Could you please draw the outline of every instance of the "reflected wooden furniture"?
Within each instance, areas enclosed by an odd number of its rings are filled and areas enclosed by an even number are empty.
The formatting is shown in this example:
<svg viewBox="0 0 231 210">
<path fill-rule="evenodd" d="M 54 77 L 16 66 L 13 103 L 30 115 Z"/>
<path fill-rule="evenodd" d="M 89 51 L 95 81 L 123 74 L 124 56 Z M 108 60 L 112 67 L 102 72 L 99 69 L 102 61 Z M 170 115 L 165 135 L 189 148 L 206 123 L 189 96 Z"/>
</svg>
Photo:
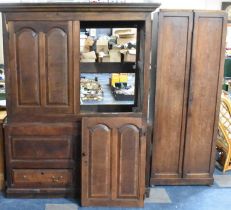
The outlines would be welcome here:
<svg viewBox="0 0 231 210">
<path fill-rule="evenodd" d="M 227 170 L 231 170 L 231 102 L 229 98 L 224 96 L 222 96 L 221 101 L 219 119 L 219 131 L 216 143 L 217 148 L 221 149 L 224 153 L 223 155 L 224 159 L 224 160 L 219 162 L 223 167 L 223 172 L 226 172 Z"/>
<path fill-rule="evenodd" d="M 1 191 L 4 187 L 4 157 L 5 159 L 4 154 L 4 142 L 3 138 L 4 140 L 3 129 L 3 125 L 4 119 L 5 119 L 7 114 L 6 111 L 0 111 L 0 189 Z"/>
</svg>

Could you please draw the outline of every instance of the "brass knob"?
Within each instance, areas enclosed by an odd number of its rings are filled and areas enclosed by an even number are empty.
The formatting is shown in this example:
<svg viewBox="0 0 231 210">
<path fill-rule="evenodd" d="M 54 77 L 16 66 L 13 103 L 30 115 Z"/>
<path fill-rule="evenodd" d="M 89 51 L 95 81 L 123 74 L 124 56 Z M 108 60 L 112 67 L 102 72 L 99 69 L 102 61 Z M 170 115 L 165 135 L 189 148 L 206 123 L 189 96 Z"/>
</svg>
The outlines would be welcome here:
<svg viewBox="0 0 231 210">
<path fill-rule="evenodd" d="M 59 177 L 53 176 L 52 177 L 52 182 L 54 183 L 58 183 L 59 181 Z"/>
<path fill-rule="evenodd" d="M 52 182 L 57 183 L 62 181 L 63 178 L 64 180 L 64 177 L 62 176 L 53 176 L 52 177 L 51 176 Z"/>
</svg>

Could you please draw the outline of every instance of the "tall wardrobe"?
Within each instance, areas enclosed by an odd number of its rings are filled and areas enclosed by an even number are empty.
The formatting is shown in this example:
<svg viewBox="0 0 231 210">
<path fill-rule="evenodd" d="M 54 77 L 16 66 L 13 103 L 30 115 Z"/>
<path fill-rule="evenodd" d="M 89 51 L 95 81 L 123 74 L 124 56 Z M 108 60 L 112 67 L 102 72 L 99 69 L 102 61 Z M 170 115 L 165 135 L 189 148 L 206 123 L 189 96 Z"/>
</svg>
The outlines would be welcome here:
<svg viewBox="0 0 231 210">
<path fill-rule="evenodd" d="M 224 64 L 224 49 L 226 37 L 226 14 L 222 12 L 206 11 L 178 11 L 164 10 L 154 16 L 154 22 L 153 33 L 157 34 L 158 40 L 153 43 L 153 48 L 158 50 L 153 55 L 153 63 L 152 67 L 153 75 L 151 81 L 156 80 L 155 84 L 151 87 L 150 116 L 153 127 L 153 136 L 152 157 L 150 185 L 199 185 L 201 184 L 208 185 L 213 184 L 213 174 L 215 163 L 215 145 L 218 128 L 218 117 L 220 105 L 221 89 L 221 83 L 223 78 Z"/>
<path fill-rule="evenodd" d="M 209 185 L 213 183 L 213 176 L 215 153 L 215 145 L 223 69 L 226 28 L 226 13 L 218 11 L 161 10 L 151 14 L 160 4 L 87 4 L 0 4 L 3 20 L 3 30 L 7 101 L 7 120 L 4 125 L 5 141 L 6 190 L 7 196 L 42 195 L 58 196 L 80 195 L 83 206 L 143 206 L 146 189 L 153 185 L 189 185 L 198 184 Z M 137 33 L 136 58 L 134 62 L 80 63 L 80 31 L 86 28 L 135 28 Z M 135 96 L 132 104 L 107 105 L 83 105 L 80 99 L 80 81 L 82 73 L 133 73 L 135 80 Z"/>
</svg>

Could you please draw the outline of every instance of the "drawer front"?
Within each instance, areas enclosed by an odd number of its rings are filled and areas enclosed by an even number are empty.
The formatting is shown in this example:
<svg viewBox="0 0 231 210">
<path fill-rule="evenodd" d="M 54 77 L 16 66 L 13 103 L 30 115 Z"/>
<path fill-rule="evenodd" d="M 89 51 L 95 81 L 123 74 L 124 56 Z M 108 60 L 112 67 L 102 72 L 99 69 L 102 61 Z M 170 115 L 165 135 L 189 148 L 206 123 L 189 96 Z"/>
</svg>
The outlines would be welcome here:
<svg viewBox="0 0 231 210">
<path fill-rule="evenodd" d="M 72 142 L 72 136 L 57 136 L 53 137 L 47 136 L 29 136 L 31 137 L 25 136 L 26 137 L 20 136 L 21 137 L 16 136 L 18 137 L 11 137 L 12 149 L 12 159 L 15 160 L 22 160 L 27 159 L 31 160 L 46 159 L 73 159 Z"/>
<path fill-rule="evenodd" d="M 46 169 L 42 170 L 42 169 L 37 170 L 25 169 L 13 169 L 12 172 L 12 180 L 13 186 L 18 187 L 32 187 L 36 188 L 43 187 L 68 187 L 72 185 L 73 175 L 72 176 L 73 171 L 64 169 L 62 170 L 50 169 Z"/>
</svg>

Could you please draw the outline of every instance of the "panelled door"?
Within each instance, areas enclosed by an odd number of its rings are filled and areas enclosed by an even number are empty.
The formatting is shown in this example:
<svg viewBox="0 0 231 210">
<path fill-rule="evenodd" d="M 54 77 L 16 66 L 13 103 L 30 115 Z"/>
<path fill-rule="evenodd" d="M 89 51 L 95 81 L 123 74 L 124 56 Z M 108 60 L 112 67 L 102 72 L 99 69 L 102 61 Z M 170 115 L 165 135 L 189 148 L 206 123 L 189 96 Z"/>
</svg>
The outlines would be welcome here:
<svg viewBox="0 0 231 210">
<path fill-rule="evenodd" d="M 22 113 L 27 114 L 31 113 L 36 114 L 56 114 L 60 113 L 65 114 L 74 112 L 74 82 L 72 60 L 72 22 L 34 21 L 17 21 L 13 22 L 9 22 L 9 42 L 10 62 L 8 75 L 10 80 L 11 85 L 8 89 L 11 95 L 11 103 L 12 107 L 9 111 L 14 111 L 15 114 Z"/>
<path fill-rule="evenodd" d="M 199 177 L 210 180 L 211 184 L 213 181 L 212 176 L 215 163 L 215 145 L 217 134 L 217 122 L 220 105 L 219 104 L 221 93 L 221 81 L 223 76 L 224 60 L 224 54 L 226 22 L 226 16 L 224 13 L 208 12 L 195 12 L 193 41 L 192 58 L 190 84 L 189 99 L 188 108 L 185 150 L 184 170 L 183 173 L 184 178 L 188 178 L 195 179 Z"/>
<path fill-rule="evenodd" d="M 142 121 L 140 118 L 126 117 L 84 117 L 82 121 L 82 205 L 86 206 L 95 205 L 104 205 L 139 206 L 143 206 L 143 201 L 145 182 L 145 166 L 146 142 L 143 130 L 142 129 Z"/>
<path fill-rule="evenodd" d="M 152 159 L 151 184 L 166 184 L 170 178 L 172 180 L 181 178 L 182 174 L 183 151 L 184 147 L 184 134 L 188 91 L 187 87 L 189 78 L 191 42 L 193 19 L 193 13 L 189 11 L 182 12 L 174 11 L 165 11 L 159 13 L 158 20 L 153 20 L 159 22 L 158 35 L 157 67 L 156 78 L 155 106 L 151 109 L 155 110 L 154 119 L 153 144 Z"/>
<path fill-rule="evenodd" d="M 152 166 L 151 178 L 150 183 L 158 185 L 169 184 L 211 184 L 213 180 L 212 176 L 214 168 L 215 154 L 215 143 L 217 132 L 217 121 L 218 117 L 222 75 L 223 70 L 226 16 L 224 12 L 170 11 L 166 10 L 159 13 L 158 49 L 156 81 L 155 106 L 153 137 Z"/>
</svg>

